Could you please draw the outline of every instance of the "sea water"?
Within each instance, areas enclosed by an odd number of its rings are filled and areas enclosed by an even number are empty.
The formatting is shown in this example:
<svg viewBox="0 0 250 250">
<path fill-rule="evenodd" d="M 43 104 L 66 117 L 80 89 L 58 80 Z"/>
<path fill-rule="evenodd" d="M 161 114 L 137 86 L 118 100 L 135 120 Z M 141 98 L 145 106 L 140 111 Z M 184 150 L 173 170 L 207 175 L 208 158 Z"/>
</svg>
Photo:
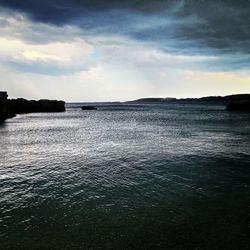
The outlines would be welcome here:
<svg viewBox="0 0 250 250">
<path fill-rule="evenodd" d="M 41 113 L 20 115 L 0 125 L 0 249 L 245 249 L 249 248 L 250 226 L 250 115 L 245 113 L 232 113 L 225 111 L 224 105 L 191 104 L 97 104 L 97 110 L 83 112 L 78 104 L 70 104 L 65 113 Z"/>
</svg>

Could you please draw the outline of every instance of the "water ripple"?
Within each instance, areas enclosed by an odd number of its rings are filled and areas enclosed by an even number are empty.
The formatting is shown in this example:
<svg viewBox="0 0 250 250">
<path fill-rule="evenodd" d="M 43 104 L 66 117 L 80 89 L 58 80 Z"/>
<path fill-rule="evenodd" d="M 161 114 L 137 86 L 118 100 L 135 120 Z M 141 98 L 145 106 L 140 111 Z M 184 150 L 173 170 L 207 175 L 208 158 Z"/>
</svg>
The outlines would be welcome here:
<svg viewBox="0 0 250 250">
<path fill-rule="evenodd" d="M 0 151 L 0 245 L 5 249 L 228 249 L 246 249 L 250 209 L 249 191 L 250 161 L 250 118 L 244 114 L 230 115 L 218 106 L 186 105 L 144 105 L 101 106 L 96 112 L 84 112 L 74 107 L 61 114 L 31 114 L 18 116 L 0 127 L 1 146 Z"/>
</svg>

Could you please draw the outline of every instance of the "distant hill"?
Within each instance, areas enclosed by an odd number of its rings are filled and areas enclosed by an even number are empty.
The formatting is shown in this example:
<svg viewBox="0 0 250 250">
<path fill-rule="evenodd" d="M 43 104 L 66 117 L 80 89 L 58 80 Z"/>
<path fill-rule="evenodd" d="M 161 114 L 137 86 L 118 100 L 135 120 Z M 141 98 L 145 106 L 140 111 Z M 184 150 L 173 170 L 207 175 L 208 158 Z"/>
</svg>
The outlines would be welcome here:
<svg viewBox="0 0 250 250">
<path fill-rule="evenodd" d="M 141 98 L 136 100 L 125 102 L 128 103 L 160 103 L 179 102 L 187 102 L 191 103 L 202 102 L 218 102 L 227 103 L 233 101 L 250 100 L 250 94 L 234 94 L 236 95 L 218 96 L 212 96 L 197 98 L 182 98 L 180 99 L 168 97 L 166 98 Z"/>
<path fill-rule="evenodd" d="M 168 97 L 169 98 L 142 98 L 135 100 L 131 101 L 127 101 L 130 102 L 143 103 L 162 102 L 174 101 L 178 100 L 176 98 L 172 98 Z"/>
</svg>

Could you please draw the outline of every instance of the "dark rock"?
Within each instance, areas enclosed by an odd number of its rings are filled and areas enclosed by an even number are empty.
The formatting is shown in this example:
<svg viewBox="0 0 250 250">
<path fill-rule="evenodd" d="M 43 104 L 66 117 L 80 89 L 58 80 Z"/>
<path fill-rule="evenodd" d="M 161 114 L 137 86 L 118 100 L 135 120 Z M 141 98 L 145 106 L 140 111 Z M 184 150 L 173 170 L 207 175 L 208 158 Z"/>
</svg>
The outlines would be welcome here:
<svg viewBox="0 0 250 250">
<path fill-rule="evenodd" d="M 7 99 L 8 97 L 7 92 L 0 92 L 0 102 L 4 102 L 8 100 Z"/>
<path fill-rule="evenodd" d="M 9 100 L 9 104 L 11 109 L 17 114 L 29 113 L 44 112 L 64 112 L 65 110 L 65 102 L 61 101 L 51 100 L 40 100 L 36 101 L 32 100 L 28 100 L 19 98 L 17 99 L 13 99 Z"/>
<path fill-rule="evenodd" d="M 65 102 L 63 101 L 49 100 L 37 100 L 39 101 L 32 100 L 28 100 L 20 98 L 16 99 L 7 99 L 8 97 L 7 92 L 0 92 L 0 121 L 2 122 L 9 118 L 13 117 L 17 114 L 29 113 L 40 112 L 64 112 L 65 110 Z"/>
<path fill-rule="evenodd" d="M 250 99 L 245 100 L 233 101 L 232 101 L 227 105 L 226 110 L 229 111 L 239 111 L 250 112 Z"/>
<path fill-rule="evenodd" d="M 97 108 L 93 106 L 82 106 L 81 109 L 84 110 L 96 110 Z"/>
<path fill-rule="evenodd" d="M 7 92 L 0 92 L 0 122 L 2 122 L 6 120 L 7 119 L 11 118 L 15 116 L 15 112 L 11 109 L 9 105 L 8 101 L 7 97 L 8 98 Z"/>
</svg>

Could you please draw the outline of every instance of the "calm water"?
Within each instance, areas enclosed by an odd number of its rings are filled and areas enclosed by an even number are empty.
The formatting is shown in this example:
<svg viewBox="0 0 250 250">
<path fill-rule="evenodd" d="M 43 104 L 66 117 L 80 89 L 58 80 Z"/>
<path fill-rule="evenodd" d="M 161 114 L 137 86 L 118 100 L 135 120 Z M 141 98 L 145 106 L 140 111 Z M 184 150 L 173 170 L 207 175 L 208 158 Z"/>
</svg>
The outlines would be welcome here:
<svg viewBox="0 0 250 250">
<path fill-rule="evenodd" d="M 108 105 L 100 107 L 97 111 L 82 111 L 76 108 L 69 107 L 65 113 L 20 115 L 0 126 L 0 249 L 249 249 L 250 225 L 250 114 L 233 114 L 225 111 L 223 106 L 169 104 L 165 105 Z"/>
</svg>

